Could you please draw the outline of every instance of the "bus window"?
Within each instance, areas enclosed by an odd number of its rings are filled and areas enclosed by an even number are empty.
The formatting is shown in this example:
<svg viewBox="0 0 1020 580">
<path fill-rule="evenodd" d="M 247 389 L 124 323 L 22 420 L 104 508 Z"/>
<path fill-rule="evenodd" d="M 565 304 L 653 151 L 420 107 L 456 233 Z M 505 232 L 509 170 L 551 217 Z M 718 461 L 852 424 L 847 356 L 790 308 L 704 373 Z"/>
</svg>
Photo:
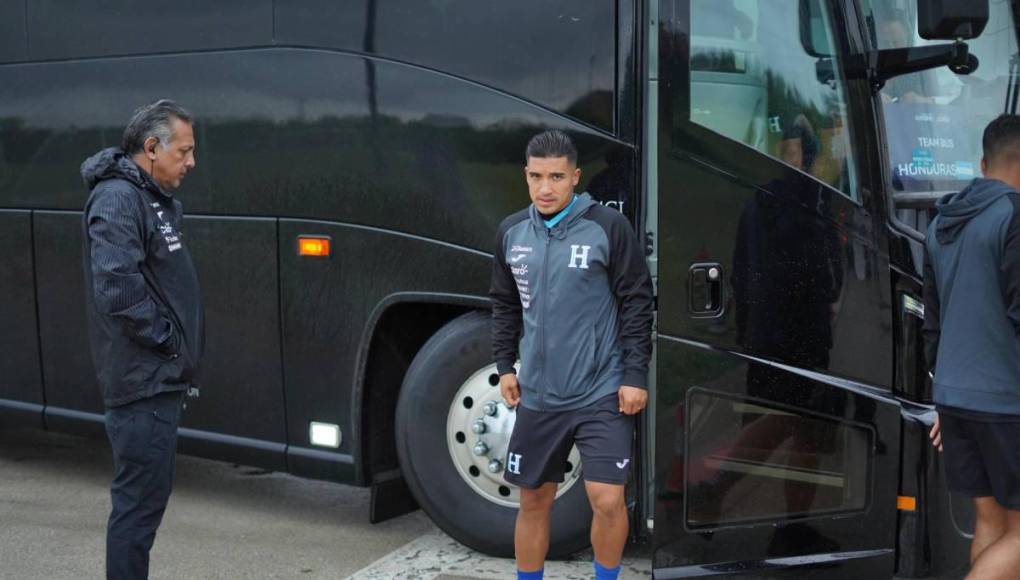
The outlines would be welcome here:
<svg viewBox="0 0 1020 580">
<path fill-rule="evenodd" d="M 820 415 L 810 415 L 802 410 L 782 408 L 769 403 L 692 389 L 689 398 L 687 422 L 690 426 L 687 466 L 687 526 L 694 528 L 768 520 L 784 520 L 815 515 L 862 511 L 868 504 L 870 431 L 866 428 Z M 763 365 L 750 372 L 761 374 L 776 373 Z M 825 396 L 815 388 L 809 397 Z"/>
<path fill-rule="evenodd" d="M 892 190 L 898 192 L 941 192 L 959 190 L 967 181 L 980 175 L 981 137 L 985 126 L 999 113 L 1016 111 L 1007 101 L 1011 80 L 1020 73 L 1014 24 L 1009 2 L 991 2 L 989 23 L 1002 23 L 998 26 L 988 26 L 981 36 L 968 42 L 970 52 L 980 60 L 977 70 L 969 75 L 957 75 L 945 67 L 917 72 L 889 79 L 880 92 L 892 179 Z M 865 14 L 873 42 L 879 49 L 905 48 L 946 43 L 921 39 L 916 32 L 917 0 L 864 1 Z"/>
<path fill-rule="evenodd" d="M 691 0 L 691 88 L 690 117 L 692 121 L 780 160 L 840 190 L 852 199 L 856 199 L 853 161 L 849 142 L 846 100 L 837 57 L 825 58 L 808 54 L 801 42 L 799 0 Z M 817 46 L 835 46 L 830 20 L 824 5 L 813 5 L 811 33 Z M 818 72 L 826 62 L 835 69 L 834 78 L 826 78 Z"/>
</svg>

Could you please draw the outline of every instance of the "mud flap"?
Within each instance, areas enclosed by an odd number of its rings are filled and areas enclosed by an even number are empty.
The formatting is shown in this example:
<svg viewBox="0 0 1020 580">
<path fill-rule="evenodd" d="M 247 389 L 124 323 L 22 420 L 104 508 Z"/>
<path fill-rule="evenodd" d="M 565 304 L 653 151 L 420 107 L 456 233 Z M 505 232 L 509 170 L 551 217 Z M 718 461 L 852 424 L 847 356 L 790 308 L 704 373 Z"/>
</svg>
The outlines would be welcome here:
<svg viewBox="0 0 1020 580">
<path fill-rule="evenodd" d="M 413 497 L 404 479 L 398 475 L 387 475 L 384 479 L 380 479 L 373 483 L 371 490 L 370 513 L 370 523 L 375 524 L 412 512 L 419 509 L 419 505 Z"/>
</svg>

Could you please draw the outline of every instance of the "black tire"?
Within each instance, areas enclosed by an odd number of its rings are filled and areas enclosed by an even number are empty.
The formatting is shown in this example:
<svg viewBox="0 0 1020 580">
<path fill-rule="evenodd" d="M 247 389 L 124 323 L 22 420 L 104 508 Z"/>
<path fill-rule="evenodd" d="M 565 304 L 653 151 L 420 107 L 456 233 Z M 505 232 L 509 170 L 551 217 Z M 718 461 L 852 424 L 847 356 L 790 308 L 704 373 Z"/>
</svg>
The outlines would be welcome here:
<svg viewBox="0 0 1020 580">
<path fill-rule="evenodd" d="M 475 550 L 498 557 L 514 557 L 514 529 L 517 510 L 497 504 L 485 498 L 468 485 L 458 473 L 447 445 L 446 424 L 453 397 L 470 376 L 492 363 L 490 328 L 490 315 L 482 312 L 473 312 L 459 317 L 441 328 L 424 346 L 414 359 L 402 384 L 396 412 L 396 438 L 398 455 L 403 475 L 414 497 L 438 527 L 460 542 Z M 555 502 L 552 513 L 549 558 L 564 557 L 588 546 L 591 511 L 582 482 L 578 482 Z"/>
</svg>

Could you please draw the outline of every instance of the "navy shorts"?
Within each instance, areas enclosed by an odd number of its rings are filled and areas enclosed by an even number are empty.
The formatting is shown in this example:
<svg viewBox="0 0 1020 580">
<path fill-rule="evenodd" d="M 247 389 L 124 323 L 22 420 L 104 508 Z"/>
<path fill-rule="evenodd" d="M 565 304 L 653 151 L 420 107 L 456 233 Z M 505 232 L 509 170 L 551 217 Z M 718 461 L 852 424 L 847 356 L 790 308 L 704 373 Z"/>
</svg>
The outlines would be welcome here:
<svg viewBox="0 0 1020 580">
<path fill-rule="evenodd" d="M 1020 510 L 1020 416 L 1009 420 L 989 420 L 977 418 L 973 412 L 957 412 L 940 407 L 939 412 L 943 443 L 946 477 L 950 491 L 968 497 L 994 497 L 999 504 L 1010 510 Z"/>
<path fill-rule="evenodd" d="M 622 414 L 619 410 L 618 395 L 614 393 L 598 400 L 586 407 L 574 410 L 542 412 L 518 406 L 516 421 L 509 445 L 504 477 L 507 482 L 523 488 L 535 489 L 548 482 L 560 483 L 565 480 L 566 465 L 571 448 L 576 445 L 580 453 L 582 474 L 585 481 L 625 485 L 630 471 L 635 416 Z"/>
</svg>

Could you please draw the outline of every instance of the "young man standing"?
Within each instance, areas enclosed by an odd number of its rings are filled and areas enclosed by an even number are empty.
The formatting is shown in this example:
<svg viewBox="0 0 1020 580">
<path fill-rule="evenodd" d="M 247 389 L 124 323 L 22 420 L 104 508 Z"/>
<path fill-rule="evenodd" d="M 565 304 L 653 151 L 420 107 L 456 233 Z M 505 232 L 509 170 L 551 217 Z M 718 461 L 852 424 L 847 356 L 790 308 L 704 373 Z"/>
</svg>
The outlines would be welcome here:
<svg viewBox="0 0 1020 580">
<path fill-rule="evenodd" d="M 525 173 L 532 205 L 508 217 L 499 227 L 490 294 L 493 302 L 493 346 L 502 396 L 508 405 L 517 407 L 517 419 L 508 449 L 505 480 L 520 487 L 520 507 L 515 530 L 515 548 L 519 579 L 541 579 L 549 543 L 550 513 L 571 447 L 576 445 L 580 451 L 586 490 L 594 513 L 591 532 L 596 579 L 616 579 L 629 528 L 623 493 L 630 467 L 635 415 L 647 404 L 646 380 L 650 356 L 653 313 L 652 286 L 641 245 L 623 214 L 594 203 L 588 194 L 574 194 L 582 172 L 577 167 L 577 152 L 569 137 L 561 131 L 547 131 L 532 138 L 527 147 Z M 521 376 L 515 374 L 514 363 L 521 358 Z"/>
<path fill-rule="evenodd" d="M 944 197 L 937 203 L 938 215 L 929 226 L 924 279 L 926 355 L 934 373 L 934 394 L 941 425 L 947 479 L 950 491 L 973 498 L 978 517 L 971 549 L 971 579 L 1015 579 L 1020 569 L 1020 334 L 1020 193 L 1020 116 L 1002 115 L 987 126 L 983 138 L 984 156 L 981 163 L 984 179 L 977 179 L 961 192 Z"/>
<path fill-rule="evenodd" d="M 147 579 L 150 550 L 170 496 L 174 474 L 178 424 L 184 393 L 194 384 L 203 347 L 203 311 L 196 271 L 181 232 L 182 206 L 172 193 L 195 165 L 192 115 L 172 101 L 160 100 L 137 110 L 124 132 L 121 147 L 104 149 L 84 162 L 80 171 L 91 192 L 83 214 L 83 252 L 90 341 L 98 381 L 103 390 L 106 430 L 112 447 L 115 473 L 111 488 L 112 510 L 108 520 L 106 558 L 108 579 Z"/>
</svg>

